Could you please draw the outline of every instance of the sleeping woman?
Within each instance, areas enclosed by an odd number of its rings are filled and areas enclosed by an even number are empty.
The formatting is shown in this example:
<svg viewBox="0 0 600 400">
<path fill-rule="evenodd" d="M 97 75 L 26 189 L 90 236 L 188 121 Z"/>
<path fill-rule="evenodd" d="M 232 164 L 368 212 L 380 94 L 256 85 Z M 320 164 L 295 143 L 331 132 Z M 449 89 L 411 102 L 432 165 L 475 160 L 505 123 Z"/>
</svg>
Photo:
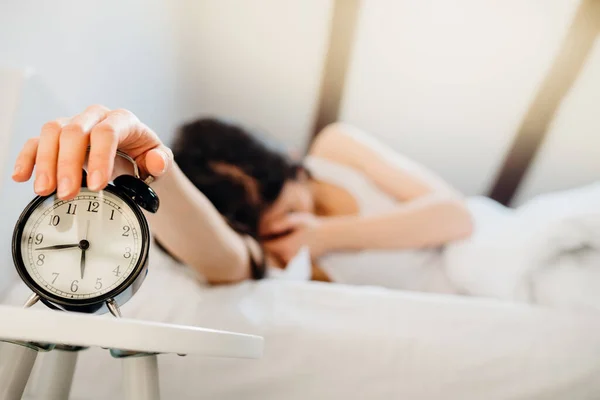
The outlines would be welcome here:
<svg viewBox="0 0 600 400">
<path fill-rule="evenodd" d="M 388 148 L 366 133 L 345 124 L 331 124 L 320 133 L 303 160 L 296 159 L 258 135 L 230 122 L 216 119 L 201 119 L 184 125 L 178 132 L 171 149 L 164 145 L 153 131 L 128 110 L 111 110 L 96 104 L 75 117 L 55 120 L 44 125 L 39 138 L 29 139 L 17 159 L 13 179 L 20 182 L 28 180 L 35 169 L 34 189 L 38 195 L 47 195 L 56 190 L 60 199 L 71 199 L 79 192 L 82 168 L 89 145 L 88 186 L 93 190 L 101 190 L 114 174 L 114 161 L 117 148 L 135 158 L 144 173 L 156 177 L 152 186 L 161 198 L 161 208 L 157 214 L 148 216 L 155 238 L 168 253 L 200 274 L 210 283 L 229 283 L 266 277 L 270 268 L 284 268 L 300 249 L 307 248 L 311 258 L 313 279 L 354 284 L 375 284 L 407 290 L 452 292 L 452 288 L 444 274 L 442 256 L 444 244 L 470 236 L 472 229 L 471 216 L 461 195 L 448 184 L 423 167 Z"/>
</svg>

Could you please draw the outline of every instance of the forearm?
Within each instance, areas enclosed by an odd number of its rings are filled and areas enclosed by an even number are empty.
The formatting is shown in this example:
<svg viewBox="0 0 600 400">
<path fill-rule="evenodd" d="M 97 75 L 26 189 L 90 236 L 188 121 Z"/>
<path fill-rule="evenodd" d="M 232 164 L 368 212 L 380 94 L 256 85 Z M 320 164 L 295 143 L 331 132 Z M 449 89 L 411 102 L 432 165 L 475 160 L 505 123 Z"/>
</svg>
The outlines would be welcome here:
<svg viewBox="0 0 600 400">
<path fill-rule="evenodd" d="M 456 197 L 429 195 L 402 205 L 390 212 L 375 216 L 354 216 L 334 217 L 325 219 L 317 235 L 318 241 L 325 247 L 324 252 L 371 249 L 412 249 L 438 246 L 470 235 L 472 228 L 471 217 L 462 200 Z"/>
<path fill-rule="evenodd" d="M 181 261 L 195 269 L 213 283 L 238 281 L 249 277 L 248 249 L 241 236 L 231 229 L 209 200 L 190 182 L 176 164 L 169 171 L 152 185 L 160 200 L 160 208 L 156 214 L 147 214 L 153 232 L 162 245 Z"/>
</svg>

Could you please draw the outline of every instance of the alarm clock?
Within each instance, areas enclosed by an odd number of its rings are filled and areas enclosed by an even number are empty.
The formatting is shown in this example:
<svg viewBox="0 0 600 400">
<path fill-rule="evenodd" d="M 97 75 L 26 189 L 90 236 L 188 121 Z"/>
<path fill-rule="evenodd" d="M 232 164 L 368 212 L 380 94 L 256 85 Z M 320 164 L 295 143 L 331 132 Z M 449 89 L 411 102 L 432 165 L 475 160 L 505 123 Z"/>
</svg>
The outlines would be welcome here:
<svg viewBox="0 0 600 400">
<path fill-rule="evenodd" d="M 119 307 L 131 298 L 141 285 L 147 273 L 150 236 L 148 223 L 141 209 L 154 213 L 158 210 L 159 198 L 149 185 L 153 177 L 142 181 L 136 161 L 119 150 L 116 154 L 133 163 L 134 175 L 122 175 L 116 178 L 101 191 L 93 191 L 87 188 L 85 169 L 83 173 L 82 187 L 78 195 L 70 200 L 60 200 L 55 193 L 47 196 L 37 196 L 26 207 L 16 223 L 12 240 L 12 252 L 15 267 L 21 279 L 34 293 L 28 304 L 39 300 L 52 309 L 99 314 L 109 311 L 116 316 L 120 316 Z"/>
</svg>

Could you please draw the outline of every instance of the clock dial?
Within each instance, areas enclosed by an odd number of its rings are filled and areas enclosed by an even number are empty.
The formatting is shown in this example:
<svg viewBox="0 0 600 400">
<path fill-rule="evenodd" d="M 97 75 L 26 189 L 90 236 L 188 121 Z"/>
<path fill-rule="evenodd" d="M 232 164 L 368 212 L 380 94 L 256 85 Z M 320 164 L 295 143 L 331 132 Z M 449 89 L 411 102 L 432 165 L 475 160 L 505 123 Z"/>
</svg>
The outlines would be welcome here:
<svg viewBox="0 0 600 400">
<path fill-rule="evenodd" d="M 72 200 L 65 201 L 50 197 L 41 202 L 29 216 L 23 228 L 20 245 L 22 262 L 31 279 L 44 290 L 64 299 L 81 300 L 99 297 L 113 290 L 125 282 L 130 275 L 134 273 L 143 250 L 142 228 L 139 219 L 127 203 L 117 196 L 108 191 L 94 192 L 82 187 L 81 193 Z"/>
</svg>

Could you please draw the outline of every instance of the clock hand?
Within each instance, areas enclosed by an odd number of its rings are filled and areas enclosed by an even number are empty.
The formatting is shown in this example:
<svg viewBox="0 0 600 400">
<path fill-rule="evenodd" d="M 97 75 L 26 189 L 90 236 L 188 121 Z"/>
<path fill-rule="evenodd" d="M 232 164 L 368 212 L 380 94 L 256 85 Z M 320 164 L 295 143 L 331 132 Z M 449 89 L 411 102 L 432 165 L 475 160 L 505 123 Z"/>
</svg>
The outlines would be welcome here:
<svg viewBox="0 0 600 400">
<path fill-rule="evenodd" d="M 86 254 L 86 250 L 84 249 L 82 249 L 80 265 L 81 279 L 83 280 L 84 278 L 85 268 Z"/>
<path fill-rule="evenodd" d="M 89 245 L 89 243 L 87 240 L 90 224 L 90 220 L 86 220 L 86 228 L 83 240 L 80 242 L 79 246 L 82 250 L 81 260 L 80 264 L 81 274 L 81 278 L 83 281 L 84 277 L 85 269 L 86 251 Z"/>
<path fill-rule="evenodd" d="M 80 246 L 78 242 L 77 244 L 66 244 L 56 245 L 44 247 L 37 248 L 34 250 L 58 250 L 65 249 L 76 248 Z"/>
</svg>

